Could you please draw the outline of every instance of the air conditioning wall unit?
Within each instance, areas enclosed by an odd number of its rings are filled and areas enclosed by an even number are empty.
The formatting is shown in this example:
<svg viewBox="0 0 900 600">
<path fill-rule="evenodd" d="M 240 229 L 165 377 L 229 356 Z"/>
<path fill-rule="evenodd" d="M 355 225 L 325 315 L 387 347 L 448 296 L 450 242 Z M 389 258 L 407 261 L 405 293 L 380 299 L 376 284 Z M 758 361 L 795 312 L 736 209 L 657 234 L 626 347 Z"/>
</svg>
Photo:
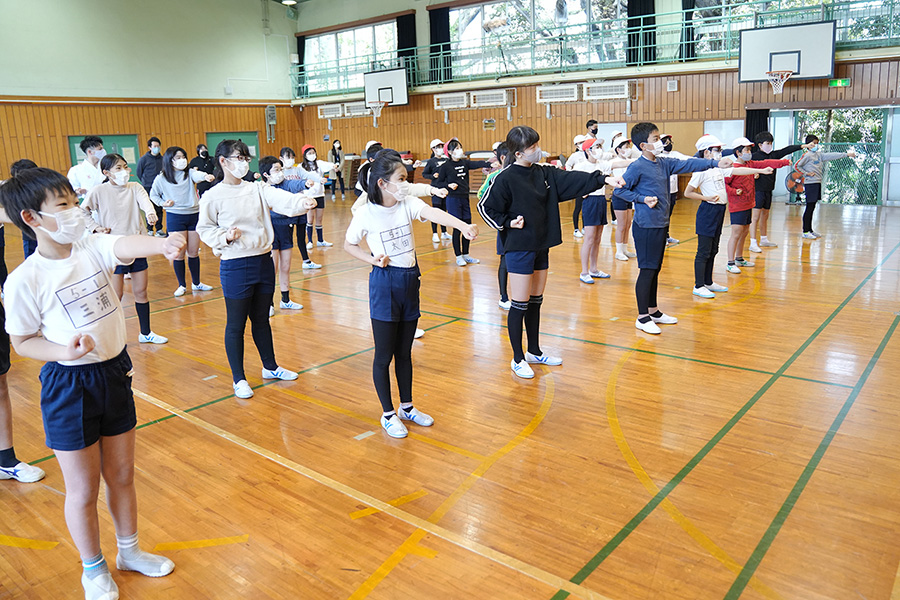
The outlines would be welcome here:
<svg viewBox="0 0 900 600">
<path fill-rule="evenodd" d="M 537 96 L 535 100 L 539 103 L 551 103 L 574 102 L 579 101 L 580 97 L 580 92 L 582 84 L 578 83 L 572 84 L 548 85 L 536 87 Z"/>
<path fill-rule="evenodd" d="M 360 101 L 358 102 L 354 102 L 344 103 L 344 114 L 348 117 L 357 117 L 368 116 L 372 113 L 365 101 Z"/>
<path fill-rule="evenodd" d="M 456 93 L 437 94 L 433 96 L 435 110 L 440 110 L 463 109 L 469 107 L 469 92 L 458 92 Z"/>
<path fill-rule="evenodd" d="M 583 84 L 583 96 L 585 101 L 622 100 L 632 98 L 634 86 L 633 82 L 628 80 L 619 80 L 617 81 L 608 81 L 588 83 Z"/>
<path fill-rule="evenodd" d="M 516 89 L 489 89 L 469 92 L 471 107 L 476 108 L 488 107 L 509 106 L 516 104 Z"/>
<path fill-rule="evenodd" d="M 328 104 L 326 105 L 318 105 L 317 110 L 319 119 L 327 119 L 340 118 L 344 116 L 344 104 Z"/>
</svg>

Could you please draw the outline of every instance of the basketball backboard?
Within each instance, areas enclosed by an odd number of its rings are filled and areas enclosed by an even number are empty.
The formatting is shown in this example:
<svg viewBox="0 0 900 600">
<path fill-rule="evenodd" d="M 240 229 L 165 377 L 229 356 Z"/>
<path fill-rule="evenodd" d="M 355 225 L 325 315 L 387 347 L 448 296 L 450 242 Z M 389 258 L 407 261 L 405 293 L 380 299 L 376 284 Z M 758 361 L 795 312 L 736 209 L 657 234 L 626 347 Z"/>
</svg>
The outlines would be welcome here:
<svg viewBox="0 0 900 600">
<path fill-rule="evenodd" d="M 740 30 L 739 83 L 745 83 L 768 80 L 767 72 L 778 71 L 793 71 L 792 79 L 820 79 L 833 77 L 836 33 L 836 21 Z"/>
<path fill-rule="evenodd" d="M 368 72 L 364 74 L 365 98 L 366 103 L 387 102 L 387 106 L 399 106 L 408 104 L 408 92 L 407 75 L 405 67 L 396 69 Z"/>
</svg>

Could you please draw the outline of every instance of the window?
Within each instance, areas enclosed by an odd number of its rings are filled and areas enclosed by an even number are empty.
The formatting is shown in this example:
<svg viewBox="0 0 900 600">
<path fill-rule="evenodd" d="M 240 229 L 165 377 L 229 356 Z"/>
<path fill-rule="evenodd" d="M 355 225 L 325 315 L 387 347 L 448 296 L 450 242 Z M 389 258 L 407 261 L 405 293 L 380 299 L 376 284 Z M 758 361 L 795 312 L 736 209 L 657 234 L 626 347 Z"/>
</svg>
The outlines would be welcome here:
<svg viewBox="0 0 900 600">
<path fill-rule="evenodd" d="M 364 88 L 363 74 L 368 71 L 397 67 L 397 41 L 396 22 L 390 22 L 365 26 L 307 38 L 305 42 L 305 55 L 304 68 L 309 94 L 335 93 Z"/>
</svg>

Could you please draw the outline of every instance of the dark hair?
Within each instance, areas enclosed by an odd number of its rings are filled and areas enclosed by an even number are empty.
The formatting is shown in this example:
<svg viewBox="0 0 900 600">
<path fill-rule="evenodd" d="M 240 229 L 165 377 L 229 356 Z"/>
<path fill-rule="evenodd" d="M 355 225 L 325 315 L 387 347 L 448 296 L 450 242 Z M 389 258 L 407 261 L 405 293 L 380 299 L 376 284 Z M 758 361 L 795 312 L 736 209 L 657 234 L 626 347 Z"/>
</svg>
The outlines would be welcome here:
<svg viewBox="0 0 900 600">
<path fill-rule="evenodd" d="M 594 125 L 598 125 L 598 121 L 591 119 L 592 120 L 588 120 L 586 124 L 586 128 L 589 129 Z"/>
<path fill-rule="evenodd" d="M 283 164 L 280 159 L 280 158 L 272 156 L 263 156 L 259 161 L 259 171 L 260 175 L 268 175 L 270 171 L 272 166 L 276 164 L 283 166 Z"/>
<path fill-rule="evenodd" d="M 333 146 L 336 144 L 341 143 L 339 139 L 335 139 L 334 141 L 333 139 L 332 146 L 330 152 L 331 155 L 334 160 L 331 162 L 337 162 L 339 158 L 339 156 L 337 152 L 337 149 Z"/>
<path fill-rule="evenodd" d="M 814 141 L 816 142 L 820 141 L 818 137 L 812 134 L 808 134 L 805 138 L 805 143 L 808 144 Z"/>
<path fill-rule="evenodd" d="M 658 132 L 658 128 L 655 124 L 647 122 L 637 123 L 632 129 L 630 138 L 633 144 L 635 144 L 640 150 L 640 144 L 647 143 L 650 136 L 654 131 Z"/>
<path fill-rule="evenodd" d="M 293 158 L 296 156 L 295 152 L 289 147 L 282 147 L 279 153 L 279 156 L 287 156 Z"/>
<path fill-rule="evenodd" d="M 101 138 L 96 136 L 87 136 L 81 141 L 80 146 L 81 150 L 86 154 L 88 150 L 94 148 L 102 146 L 103 142 Z"/>
<path fill-rule="evenodd" d="M 757 145 L 762 144 L 760 143 L 774 142 L 774 138 L 772 134 L 768 131 L 764 131 L 756 135 L 754 140 Z"/>
<path fill-rule="evenodd" d="M 370 146 L 366 152 L 367 160 L 370 161 L 374 160 L 378 153 L 384 149 L 384 148 L 379 142 Z"/>
<path fill-rule="evenodd" d="M 224 171 L 220 162 L 220 158 L 228 158 L 233 152 L 237 151 L 240 156 L 250 158 L 250 154 L 248 146 L 240 140 L 224 140 L 217 145 L 215 153 L 215 172 L 214 170 L 215 179 L 214 184 L 221 182 L 224 178 Z"/>
<path fill-rule="evenodd" d="M 502 166 L 505 158 L 509 153 L 509 149 L 507 144 L 505 141 L 500 143 L 494 151 L 494 153 L 498 161 Z"/>
<path fill-rule="evenodd" d="M 36 168 L 39 166 L 32 161 L 28 159 L 21 159 L 11 164 L 10 169 L 10 176 L 14 177 L 20 172 L 26 169 L 31 169 Z"/>
<path fill-rule="evenodd" d="M 203 148 L 207 148 L 207 152 L 208 151 L 208 147 L 206 144 L 202 143 L 200 144 L 198 144 L 196 148 L 196 152 L 199 153 L 202 147 Z"/>
<path fill-rule="evenodd" d="M 127 167 L 127 162 L 121 154 L 114 153 L 110 154 L 106 154 L 101 160 L 99 165 L 101 172 L 110 170 L 115 167 L 119 160 L 124 161 Z M 102 183 L 105 183 L 109 181 L 109 177 L 106 177 Z"/>
<path fill-rule="evenodd" d="M 451 153 L 458 148 L 462 148 L 462 144 L 459 140 L 454 138 L 449 141 L 445 146 L 445 153 L 447 157 L 451 157 Z"/>
<path fill-rule="evenodd" d="M 159 138 L 158 138 L 154 136 L 150 138 L 149 139 L 147 145 L 149 147 L 151 147 L 153 142 L 155 142 L 161 146 L 161 142 Z"/>
<path fill-rule="evenodd" d="M 187 159 L 187 153 L 183 148 L 174 146 L 166 149 L 163 156 L 162 173 L 166 181 L 173 184 L 180 183 L 176 178 L 177 172 L 172 163 L 177 152 L 181 152 Z M 187 169 L 181 172 L 186 178 L 190 178 Z"/>
<path fill-rule="evenodd" d="M 21 212 L 25 210 L 40 211 L 43 203 L 51 192 L 61 196 L 76 195 L 69 179 L 54 170 L 38 167 L 22 170 L 5 182 L 0 188 L 0 202 L 5 210 L 11 222 L 22 230 L 23 235 L 31 239 L 36 239 L 33 229 L 25 223 L 21 216 Z"/>
<path fill-rule="evenodd" d="M 400 154 L 394 149 L 381 149 L 374 158 L 373 162 L 364 165 L 359 174 L 361 185 L 367 196 L 368 201 L 377 205 L 383 205 L 383 199 L 381 189 L 376 183 L 380 180 L 389 181 L 397 167 L 405 167 Z"/>
<path fill-rule="evenodd" d="M 515 153 L 524 151 L 527 148 L 535 144 L 540 140 L 540 136 L 533 128 L 526 126 L 515 126 L 507 133 L 506 144 L 508 149 L 508 153 L 503 166 L 508 166 L 515 162 Z"/>
</svg>

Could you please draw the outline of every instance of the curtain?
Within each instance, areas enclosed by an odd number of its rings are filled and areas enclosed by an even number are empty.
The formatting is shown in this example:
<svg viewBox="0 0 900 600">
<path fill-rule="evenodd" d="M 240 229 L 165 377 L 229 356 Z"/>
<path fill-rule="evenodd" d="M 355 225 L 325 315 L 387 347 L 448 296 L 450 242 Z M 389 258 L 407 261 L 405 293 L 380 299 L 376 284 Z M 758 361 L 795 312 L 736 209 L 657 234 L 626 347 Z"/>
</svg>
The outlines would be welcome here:
<svg viewBox="0 0 900 600">
<path fill-rule="evenodd" d="M 398 16 L 396 20 L 398 57 L 402 65 L 407 71 L 407 77 L 409 85 L 415 85 L 415 80 L 413 76 L 415 72 L 415 59 L 417 42 L 416 35 L 416 31 L 415 14 Z"/>
<path fill-rule="evenodd" d="M 428 78 L 431 83 L 445 83 L 452 80 L 450 49 L 450 7 L 429 10 L 431 55 L 430 62 L 430 77 Z"/>
<path fill-rule="evenodd" d="M 655 11 L 654 0 L 629 0 L 627 5 L 628 15 L 628 34 L 626 56 L 627 65 L 653 64 L 656 59 L 656 48 Z"/>
<path fill-rule="evenodd" d="M 299 59 L 299 72 L 295 94 L 297 98 L 301 98 L 308 97 L 308 89 L 307 80 L 305 72 L 305 36 L 296 36 L 297 52 Z"/>
<path fill-rule="evenodd" d="M 768 130 L 769 124 L 769 109 L 761 109 L 759 110 L 747 110 L 745 122 L 745 136 L 752 141 L 754 141 L 755 136 L 760 133 Z"/>
<path fill-rule="evenodd" d="M 683 61 L 696 60 L 696 50 L 695 46 L 696 42 L 694 35 L 693 16 L 693 10 L 695 7 L 695 0 L 682 0 L 682 10 L 686 11 L 684 14 L 684 20 L 682 28 L 681 43 L 679 49 L 679 59 Z"/>
</svg>

